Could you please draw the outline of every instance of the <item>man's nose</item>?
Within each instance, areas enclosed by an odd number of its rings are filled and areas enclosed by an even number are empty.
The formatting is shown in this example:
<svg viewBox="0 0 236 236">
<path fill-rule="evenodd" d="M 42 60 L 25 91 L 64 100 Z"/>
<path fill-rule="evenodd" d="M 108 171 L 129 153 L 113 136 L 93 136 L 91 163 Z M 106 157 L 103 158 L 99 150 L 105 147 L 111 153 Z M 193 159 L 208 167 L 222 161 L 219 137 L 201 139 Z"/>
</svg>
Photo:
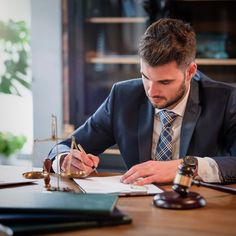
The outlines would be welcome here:
<svg viewBox="0 0 236 236">
<path fill-rule="evenodd" d="M 153 82 L 151 82 L 150 81 L 149 86 L 148 92 L 149 96 L 157 96 L 159 93 L 157 85 Z"/>
</svg>

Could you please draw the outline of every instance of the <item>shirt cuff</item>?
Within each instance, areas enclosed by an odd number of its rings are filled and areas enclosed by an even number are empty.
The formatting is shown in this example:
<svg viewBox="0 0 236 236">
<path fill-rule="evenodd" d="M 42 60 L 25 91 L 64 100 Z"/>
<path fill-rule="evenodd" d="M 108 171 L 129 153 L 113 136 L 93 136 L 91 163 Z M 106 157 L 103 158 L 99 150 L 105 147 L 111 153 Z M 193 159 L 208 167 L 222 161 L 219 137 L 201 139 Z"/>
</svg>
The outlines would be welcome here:
<svg viewBox="0 0 236 236">
<path fill-rule="evenodd" d="M 215 161 L 214 159 L 207 157 L 202 158 L 198 157 L 196 157 L 198 160 L 198 171 L 196 179 L 199 178 L 203 181 L 206 182 L 213 182 L 218 183 L 222 182 L 221 180 L 221 176 L 218 165 Z"/>
<path fill-rule="evenodd" d="M 55 157 L 55 158 L 52 164 L 52 168 L 55 173 L 60 174 L 61 172 L 61 167 L 60 165 L 61 157 L 66 155 L 70 152 L 66 153 L 62 153 Z"/>
</svg>

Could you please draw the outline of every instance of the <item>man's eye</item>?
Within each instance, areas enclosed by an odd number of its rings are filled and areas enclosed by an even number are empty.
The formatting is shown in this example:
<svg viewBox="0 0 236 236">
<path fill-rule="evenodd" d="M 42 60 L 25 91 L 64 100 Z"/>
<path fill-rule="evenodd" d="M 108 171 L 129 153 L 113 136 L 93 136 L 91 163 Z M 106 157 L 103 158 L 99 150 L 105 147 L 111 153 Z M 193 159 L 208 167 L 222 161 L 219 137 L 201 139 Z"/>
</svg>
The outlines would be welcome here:
<svg viewBox="0 0 236 236">
<path fill-rule="evenodd" d="M 161 84 L 166 85 L 170 84 L 170 81 L 160 81 Z"/>
<path fill-rule="evenodd" d="M 144 75 L 140 75 L 142 76 L 142 79 L 148 80 Z"/>
</svg>

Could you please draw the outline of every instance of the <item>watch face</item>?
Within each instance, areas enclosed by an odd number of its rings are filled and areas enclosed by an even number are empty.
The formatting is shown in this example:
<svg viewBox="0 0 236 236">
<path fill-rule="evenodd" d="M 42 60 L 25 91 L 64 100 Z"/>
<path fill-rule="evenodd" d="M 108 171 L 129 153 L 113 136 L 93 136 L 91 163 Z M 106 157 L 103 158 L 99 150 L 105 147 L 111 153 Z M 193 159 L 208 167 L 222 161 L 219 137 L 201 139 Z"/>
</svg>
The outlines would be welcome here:
<svg viewBox="0 0 236 236">
<path fill-rule="evenodd" d="M 188 156 L 184 157 L 183 161 L 184 159 L 184 164 L 192 166 L 196 166 L 197 164 L 197 158 L 196 158 L 192 156 Z"/>
</svg>

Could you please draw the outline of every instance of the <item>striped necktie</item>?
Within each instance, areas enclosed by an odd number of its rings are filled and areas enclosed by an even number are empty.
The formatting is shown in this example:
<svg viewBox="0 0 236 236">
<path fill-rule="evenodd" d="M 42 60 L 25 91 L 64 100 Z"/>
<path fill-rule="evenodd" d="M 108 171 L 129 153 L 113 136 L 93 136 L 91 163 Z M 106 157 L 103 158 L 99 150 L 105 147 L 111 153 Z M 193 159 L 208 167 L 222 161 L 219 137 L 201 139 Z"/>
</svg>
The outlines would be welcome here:
<svg viewBox="0 0 236 236">
<path fill-rule="evenodd" d="M 162 126 L 162 130 L 160 134 L 159 141 L 157 145 L 156 154 L 156 160 L 161 161 L 167 161 L 172 159 L 172 126 L 173 122 L 177 116 L 178 115 L 170 111 L 164 110 L 163 110 L 159 112 L 160 119 Z"/>
</svg>

